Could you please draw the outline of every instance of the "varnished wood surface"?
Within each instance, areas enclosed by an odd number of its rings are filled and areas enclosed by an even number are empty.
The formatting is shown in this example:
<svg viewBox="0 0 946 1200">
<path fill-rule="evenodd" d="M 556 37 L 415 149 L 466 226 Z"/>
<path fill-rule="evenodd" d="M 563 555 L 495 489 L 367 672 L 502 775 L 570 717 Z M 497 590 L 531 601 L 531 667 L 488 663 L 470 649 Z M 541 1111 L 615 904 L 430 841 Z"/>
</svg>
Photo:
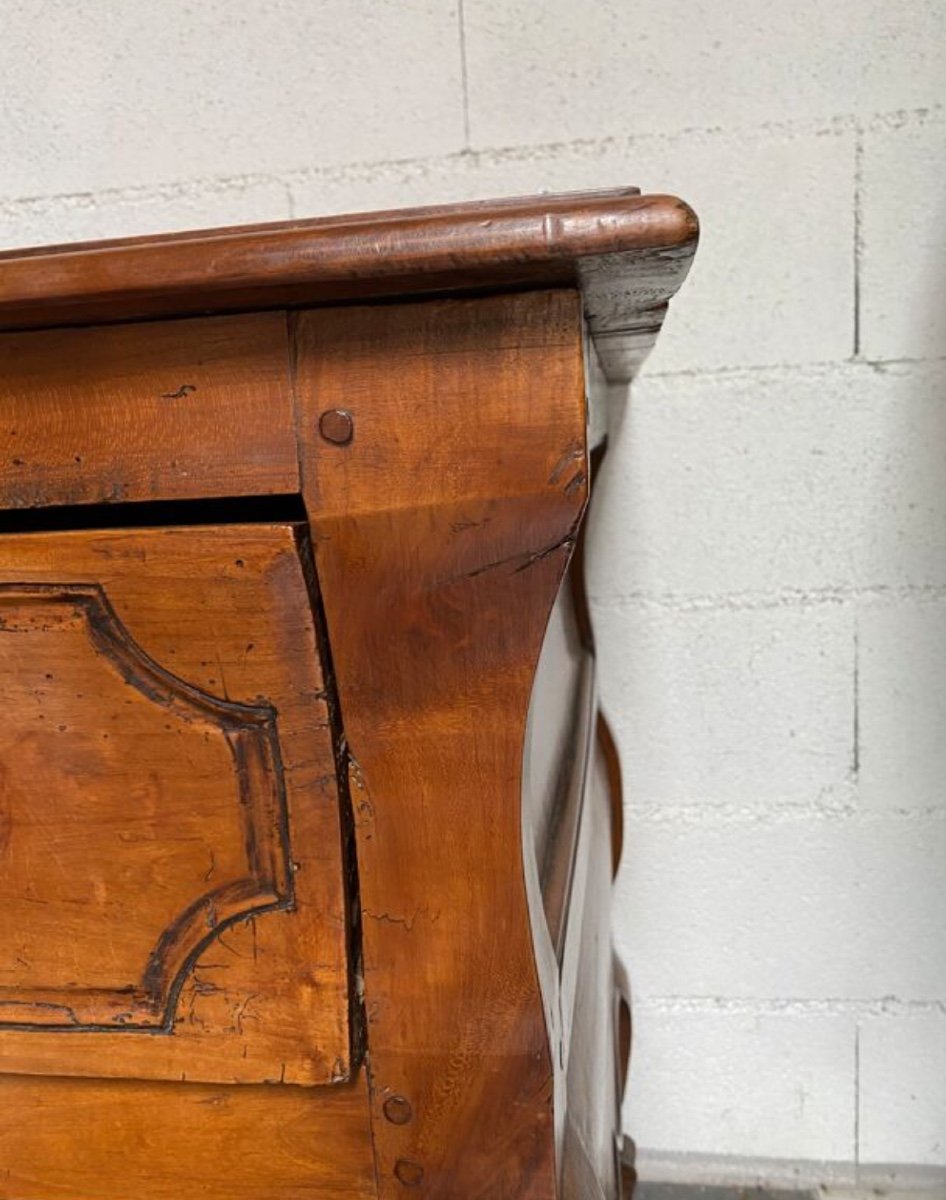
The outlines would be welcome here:
<svg viewBox="0 0 946 1200">
<path fill-rule="evenodd" d="M 297 376 L 304 455 L 303 476 L 350 754 L 364 928 L 364 975 L 376 1157 L 381 1197 L 401 1197 L 404 1175 L 419 1181 L 420 1194 L 439 1200 L 552 1200 L 557 1190 L 553 1071 L 532 939 L 522 856 L 522 749 L 533 678 L 548 616 L 572 548 L 587 493 L 580 314 L 575 293 L 553 293 L 307 314 L 299 319 Z M 344 447 L 326 443 L 317 433 L 318 413 L 343 406 L 352 416 L 354 435 Z M 385 1103 L 403 1097 L 412 1115 L 401 1124 L 386 1118 Z"/>
<path fill-rule="evenodd" d="M 39 693 L 58 734 L 100 732 L 129 683 L 101 660 L 103 646 L 174 687 L 154 699 L 137 690 L 134 738 L 151 737 L 154 750 L 135 764 L 154 796 L 141 863 L 156 887 L 96 909 L 94 882 L 115 901 L 131 877 L 120 854 L 90 879 L 80 865 L 126 829 L 120 777 L 87 760 L 84 735 L 65 757 L 57 742 L 35 746 L 37 795 L 58 800 L 55 818 L 32 794 L 10 806 L 20 855 L 8 883 L 15 904 L 32 888 L 54 907 L 6 995 L 19 1017 L 0 1028 L 0 1096 L 44 1116 L 49 1163 L 33 1177 L 36 1131 L 18 1120 L 0 1143 L 21 1200 L 53 1194 L 73 1161 L 85 1196 L 121 1198 L 156 1166 L 139 1105 L 158 1105 L 176 1138 L 155 1194 L 182 1184 L 185 1156 L 229 1144 L 221 1127 L 190 1120 L 197 1080 L 227 1085 L 206 1100 L 243 1131 L 254 1112 L 275 1155 L 271 1185 L 290 1197 L 302 1179 L 282 1157 L 281 1116 L 318 1126 L 327 1111 L 346 1123 L 340 1143 L 354 1189 L 370 1168 L 380 1196 L 572 1198 L 578 1185 L 615 1200 L 599 1101 L 575 1085 L 575 1052 L 587 1079 L 616 1070 L 610 1028 L 612 985 L 595 966 L 582 992 L 580 963 L 588 906 L 596 928 L 606 919 L 591 893 L 595 855 L 577 847 L 590 708 L 587 621 L 574 584 L 561 587 L 589 490 L 579 294 L 562 289 L 481 299 L 316 311 L 290 317 L 285 347 L 318 582 L 304 526 L 216 526 L 17 534 L 0 539 L 0 604 L 19 639 L 0 678 L 17 678 L 16 715 L 2 759 L 16 762 L 28 705 Z M 262 727 L 278 716 L 278 757 L 285 772 L 289 873 L 280 874 L 278 837 L 265 867 L 185 972 L 165 1035 L 172 969 L 150 989 L 121 984 L 192 895 L 200 898 L 194 930 L 207 921 L 206 872 L 243 884 L 250 877 L 225 793 L 234 767 L 224 748 L 232 706 Z M 556 595 L 565 651 L 578 665 L 546 781 L 572 776 L 545 819 L 546 896 L 554 896 L 555 943 L 548 954 L 532 939 L 544 904 L 530 892 L 523 852 L 522 753 L 541 648 Z M 273 753 L 256 755 L 255 785 L 241 788 L 244 806 L 271 827 L 278 804 Z M 167 754 L 185 700 L 203 702 L 193 751 Z M 82 1144 L 64 1116 L 67 1100 L 102 1114 L 96 1134 Z M 357 1064 L 362 977 L 370 1089 L 342 1083 Z M 311 1181 L 342 1178 L 334 1147 L 303 1159 Z M 115 369 L 104 394 L 134 405 L 140 375 Z M 55 772 L 96 778 L 93 823 L 82 788 L 58 788 Z M 59 910 L 77 879 L 91 890 L 84 914 Z M 262 1158 L 241 1181 L 247 1197 L 267 1196 Z M 38 367 L 31 420 L 56 393 Z M 339 760 L 354 804 L 354 845 L 343 827 L 350 797 L 336 787 Z M 42 871 L 23 846 L 53 833 Z M 89 331 L 148 339 L 161 325 Z M 326 596 L 329 642 L 319 646 L 319 585 Z M 587 1010 L 606 1015 L 595 1037 L 583 1032 Z M 212 1195 L 200 1174 L 179 1195 Z M 122 1125 L 112 1088 L 136 1108 Z M 266 1079 L 274 1102 L 266 1106 L 252 1082 Z M 128 448 L 116 443 L 111 469 L 119 470 Z M 43 684 L 47 656 L 61 674 Z M 203 780 L 194 796 L 172 784 Z M 65 793 L 78 819 L 63 823 Z M 55 1007 L 72 986 L 77 1003 Z M 144 494 L 164 496 L 161 477 Z M 199 319 L 165 326 L 197 330 Z M 557 687 L 539 671 L 539 691 Z M 129 1078 L 179 1081 L 130 1085 Z"/>
<path fill-rule="evenodd" d="M 0 1196 L 5 1200 L 376 1200 L 366 1086 L 362 1071 L 352 1083 L 323 1089 L 257 1086 L 219 1087 L 190 1083 L 148 1083 L 0 1076 Z"/>
<path fill-rule="evenodd" d="M 0 752 L 0 1073 L 315 1084 L 343 1078 L 350 1069 L 349 982 L 344 877 L 332 738 L 312 611 L 296 527 L 238 526 L 32 534 L 0 537 L 0 675 L 4 705 Z"/>
<path fill-rule="evenodd" d="M 664 195 L 642 196 L 634 188 L 500 200 L 76 245 L 11 251 L 0 256 L 0 330 L 150 317 L 396 297 L 421 293 L 557 286 L 580 286 L 587 318 L 607 371 L 615 378 L 632 373 L 657 334 L 667 301 L 684 279 L 699 236 L 696 216 L 681 200 Z"/>
<path fill-rule="evenodd" d="M 298 488 L 298 469 L 293 431 L 288 347 L 284 315 L 276 313 L 76 330 L 62 330 L 0 335 L 0 509 L 29 508 L 58 505 L 295 492 Z"/>
<path fill-rule="evenodd" d="M 12 919 L 0 924 L 0 1200 L 210 1200 L 425 1196 L 433 1200 L 618 1200 L 615 1141 L 631 1031 L 607 931 L 610 870 L 621 853 L 620 768 L 593 699 L 593 642 L 582 583 L 580 528 L 604 426 L 588 422 L 586 396 L 636 371 L 693 256 L 697 221 L 679 200 L 624 189 L 11 252 L 0 259 L 0 647 L 0 906 Z"/>
</svg>

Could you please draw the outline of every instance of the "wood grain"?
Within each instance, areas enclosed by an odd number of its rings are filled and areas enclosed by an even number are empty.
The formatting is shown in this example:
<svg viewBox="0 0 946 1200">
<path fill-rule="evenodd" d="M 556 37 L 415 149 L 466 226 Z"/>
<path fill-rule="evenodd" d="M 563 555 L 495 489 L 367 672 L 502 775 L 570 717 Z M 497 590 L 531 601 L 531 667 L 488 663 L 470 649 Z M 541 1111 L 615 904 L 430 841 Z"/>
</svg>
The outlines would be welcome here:
<svg viewBox="0 0 946 1200">
<path fill-rule="evenodd" d="M 546 622 L 573 545 L 587 492 L 580 310 L 576 293 L 561 291 L 500 298 L 302 314 L 296 333 L 303 472 L 350 756 L 364 926 L 364 969 L 376 1159 L 381 1197 L 401 1196 L 405 1173 L 430 1198 L 549 1200 L 557 1194 L 552 1070 L 522 859 L 522 750 L 531 689 Z M 317 435 L 319 412 L 340 406 L 352 413 L 354 437 L 345 447 L 328 444 Z M 413 1117 L 397 1125 L 385 1117 L 384 1103 L 394 1095 L 407 1101 Z"/>
<path fill-rule="evenodd" d="M 290 1087 L 216 1087 L 194 1084 L 164 1084 L 0 1076 L 0 1199 L 9 1200 L 289 1200 L 376 1200 L 370 1145 L 367 1090 L 362 1071 L 351 1083 L 318 1090 Z"/>
<path fill-rule="evenodd" d="M 277 313 L 246 316 L 0 336 L 0 507 L 10 509 L 57 505 L 297 492 L 298 471 L 292 425 L 288 353 L 284 318 Z"/>
<path fill-rule="evenodd" d="M 12 251 L 0 256 L 0 328 L 25 328 L 240 309 L 300 306 L 443 292 L 572 286 L 581 288 L 588 322 L 611 378 L 626 378 L 639 364 L 658 332 L 668 300 L 684 279 L 697 244 L 698 224 L 693 210 L 671 195 L 641 196 L 635 187 L 593 192 L 499 200 L 77 245 Z"/>
<path fill-rule="evenodd" d="M 581 529 L 593 470 L 607 442 L 602 392 L 636 373 L 694 256 L 698 222 L 682 201 L 620 188 L 0 253 L 0 912 L 0 1200 L 295 1200 L 302 1197 L 453 1200 L 618 1200 L 617 1134 L 631 1035 L 625 983 L 610 944 L 607 907 L 622 840 L 620 764 L 594 695 L 594 644 L 584 587 Z"/>
<path fill-rule="evenodd" d="M 0 1027 L 41 1025 L 66 1031 L 111 1028 L 161 1029 L 174 1025 L 177 981 L 210 935 L 239 919 L 293 904 L 287 816 L 275 712 L 268 704 L 236 705 L 194 687 L 152 661 L 132 640 L 99 584 L 0 584 L 0 674 L 6 717 L 0 729 L 0 797 L 6 854 L 0 898 L 7 919 L 0 937 Z"/>
<path fill-rule="evenodd" d="M 297 541 L 306 533 L 290 526 L 221 527 L 33 534 L 0 538 L 0 693 L 5 715 L 0 732 L 0 902 L 0 1072 L 108 1077 L 317 1084 L 344 1079 L 351 1069 L 346 901 L 334 752 L 308 585 Z"/>
</svg>

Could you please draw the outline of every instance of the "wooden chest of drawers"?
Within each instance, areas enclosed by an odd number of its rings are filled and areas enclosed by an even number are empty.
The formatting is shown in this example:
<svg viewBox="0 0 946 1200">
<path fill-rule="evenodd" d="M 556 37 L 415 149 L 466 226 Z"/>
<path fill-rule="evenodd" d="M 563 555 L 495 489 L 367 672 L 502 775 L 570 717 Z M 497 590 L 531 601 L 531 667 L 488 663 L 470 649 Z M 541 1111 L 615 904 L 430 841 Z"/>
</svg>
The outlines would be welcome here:
<svg viewBox="0 0 946 1200">
<path fill-rule="evenodd" d="M 622 191 L 360 216 L 0 255 L 0 914 L 0 1196 L 5 1200 L 165 1200 L 423 1196 L 461 1200 L 618 1198 L 618 1114 L 629 1043 L 629 1014 L 616 980 L 608 930 L 610 877 L 621 848 L 618 762 L 595 701 L 593 644 L 581 577 L 582 526 L 593 470 L 605 446 L 603 389 L 632 376 L 696 247 L 696 219 L 680 201 Z"/>
</svg>

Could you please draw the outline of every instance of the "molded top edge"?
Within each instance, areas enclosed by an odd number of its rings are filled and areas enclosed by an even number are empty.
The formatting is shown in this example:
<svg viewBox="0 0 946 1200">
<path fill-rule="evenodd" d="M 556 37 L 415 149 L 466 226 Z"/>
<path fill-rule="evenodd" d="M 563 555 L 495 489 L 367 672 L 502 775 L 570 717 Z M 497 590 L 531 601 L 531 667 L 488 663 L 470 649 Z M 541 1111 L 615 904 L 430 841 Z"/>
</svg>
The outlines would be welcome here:
<svg viewBox="0 0 946 1200">
<path fill-rule="evenodd" d="M 641 195 L 635 188 L 514 198 L 15 250 L 0 253 L 0 331 L 43 327 L 436 294 L 569 285 L 582 287 L 592 335 L 596 336 L 596 297 L 606 283 L 609 296 L 608 332 L 616 334 L 634 310 L 660 308 L 682 281 L 699 237 L 696 215 L 684 202 L 668 195 Z M 616 292 L 624 297 L 615 310 Z"/>
</svg>

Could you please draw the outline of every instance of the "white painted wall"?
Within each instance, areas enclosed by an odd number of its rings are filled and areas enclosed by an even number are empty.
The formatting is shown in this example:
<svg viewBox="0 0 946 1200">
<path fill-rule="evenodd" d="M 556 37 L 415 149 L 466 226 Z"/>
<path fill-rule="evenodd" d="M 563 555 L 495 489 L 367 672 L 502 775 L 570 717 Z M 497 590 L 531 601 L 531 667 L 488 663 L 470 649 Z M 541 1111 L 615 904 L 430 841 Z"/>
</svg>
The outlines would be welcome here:
<svg viewBox="0 0 946 1200">
<path fill-rule="evenodd" d="M 637 1042 L 627 1125 L 647 1151 L 843 1161 L 946 1164 L 946 245 L 946 7 L 941 0 L 546 0 L 415 0 L 5 0 L 0 8 L 0 243 L 8 246 L 498 194 L 631 183 L 680 193 L 700 210 L 705 230 L 697 264 L 619 428 L 601 496 L 593 582 L 607 703 L 620 735 L 628 787 L 628 852 L 617 895 L 617 938 L 636 979 Z"/>
</svg>

